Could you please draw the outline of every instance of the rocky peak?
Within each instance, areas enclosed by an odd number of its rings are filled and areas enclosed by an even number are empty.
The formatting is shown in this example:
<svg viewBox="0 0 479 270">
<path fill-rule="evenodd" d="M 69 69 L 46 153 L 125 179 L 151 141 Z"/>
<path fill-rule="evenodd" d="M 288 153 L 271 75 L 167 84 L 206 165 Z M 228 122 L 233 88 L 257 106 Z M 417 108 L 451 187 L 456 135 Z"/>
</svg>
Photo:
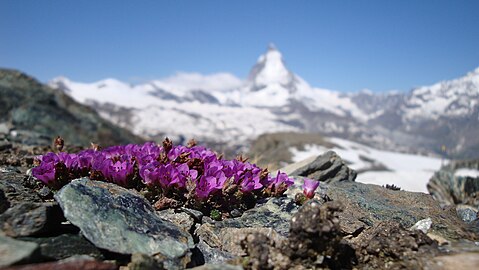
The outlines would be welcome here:
<svg viewBox="0 0 479 270">
<path fill-rule="evenodd" d="M 253 67 L 249 75 L 248 80 L 251 86 L 250 89 L 252 91 L 257 91 L 270 85 L 279 85 L 287 88 L 293 84 L 294 84 L 295 77 L 293 73 L 287 69 L 283 60 L 281 52 L 273 45 L 275 44 L 270 44 L 268 48 L 267 52 L 259 57 L 257 63 Z"/>
</svg>

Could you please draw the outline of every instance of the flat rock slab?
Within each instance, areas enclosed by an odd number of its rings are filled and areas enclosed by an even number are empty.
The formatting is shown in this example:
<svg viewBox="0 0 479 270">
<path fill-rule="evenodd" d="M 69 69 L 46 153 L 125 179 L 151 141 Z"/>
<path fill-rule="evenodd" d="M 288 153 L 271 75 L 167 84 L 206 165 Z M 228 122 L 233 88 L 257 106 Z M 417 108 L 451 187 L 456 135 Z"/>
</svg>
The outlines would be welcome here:
<svg viewBox="0 0 479 270">
<path fill-rule="evenodd" d="M 55 196 L 64 212 L 65 217 L 73 224 L 79 227 L 83 235 L 97 247 L 124 254 L 142 253 L 149 255 L 158 255 L 167 259 L 178 259 L 183 258 L 190 254 L 190 248 L 194 248 L 191 236 L 172 223 L 160 218 L 146 199 L 136 192 L 118 186 L 114 184 L 90 180 L 86 178 L 81 178 L 73 181 L 61 189 Z"/>
<path fill-rule="evenodd" d="M 21 241 L 6 237 L 0 235 L 0 267 L 4 267 L 9 266 L 20 263 L 25 263 L 37 261 L 40 254 L 38 244 L 29 242 Z"/>
<path fill-rule="evenodd" d="M 401 224 L 404 228 L 409 228 L 419 221 L 430 217 L 432 221 L 432 226 L 430 232 L 451 240 L 464 239 L 468 239 L 473 240 L 479 237 L 466 229 L 466 224 L 459 219 L 454 208 L 448 209 L 441 208 L 438 202 L 434 200 L 432 196 L 424 193 L 390 190 L 380 186 L 353 182 L 344 181 L 330 184 L 326 193 L 332 200 L 342 202 L 345 210 L 339 214 L 342 230 L 349 234 L 353 234 L 358 231 L 376 224 L 383 221 L 395 221 Z"/>
</svg>

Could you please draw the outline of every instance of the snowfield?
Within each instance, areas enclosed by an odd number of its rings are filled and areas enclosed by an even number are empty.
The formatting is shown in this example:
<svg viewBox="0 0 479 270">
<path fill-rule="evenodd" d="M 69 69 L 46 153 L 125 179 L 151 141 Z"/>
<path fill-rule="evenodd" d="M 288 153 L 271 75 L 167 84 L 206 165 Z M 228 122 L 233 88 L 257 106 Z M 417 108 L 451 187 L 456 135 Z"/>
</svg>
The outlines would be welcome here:
<svg viewBox="0 0 479 270">
<path fill-rule="evenodd" d="M 328 148 L 318 145 L 308 145 L 301 151 L 296 148 L 289 148 L 293 156 L 293 162 L 298 162 L 313 156 L 317 156 L 329 150 L 334 151 L 353 169 L 359 172 L 356 181 L 364 183 L 380 185 L 393 184 L 400 187 L 403 190 L 418 192 L 428 193 L 426 186 L 433 173 L 438 170 L 444 161 L 439 158 L 393 152 L 380 150 L 347 140 L 336 138 L 325 138 L 337 146 L 332 148 Z"/>
</svg>

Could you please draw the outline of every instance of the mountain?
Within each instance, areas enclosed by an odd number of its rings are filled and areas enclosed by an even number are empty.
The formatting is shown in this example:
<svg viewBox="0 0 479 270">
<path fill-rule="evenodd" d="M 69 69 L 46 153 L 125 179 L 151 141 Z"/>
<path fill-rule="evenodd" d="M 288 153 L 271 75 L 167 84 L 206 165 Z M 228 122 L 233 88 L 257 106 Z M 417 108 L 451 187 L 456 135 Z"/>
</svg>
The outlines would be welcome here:
<svg viewBox="0 0 479 270">
<path fill-rule="evenodd" d="M 411 147 L 424 147 L 435 152 L 441 152 L 440 147 L 445 146 L 447 156 L 457 158 L 467 158 L 478 157 L 479 145 L 479 68 L 457 79 L 437 83 L 433 85 L 416 88 L 406 94 L 392 93 L 388 95 L 370 95 L 366 97 L 357 95 L 352 98 L 358 105 L 361 100 L 367 104 L 371 104 L 375 109 L 369 112 L 375 116 L 368 120 L 368 124 L 385 127 L 399 134 L 407 134 L 413 136 L 414 140 L 406 138 L 397 138 L 396 141 L 401 144 L 409 143 Z"/>
<path fill-rule="evenodd" d="M 61 89 L 78 101 L 94 108 L 101 116 L 146 138 L 155 138 L 166 135 L 175 136 L 179 139 L 194 137 L 204 142 L 223 146 L 228 149 L 241 150 L 252 140 L 262 134 L 284 131 L 316 132 L 327 135 L 356 141 L 388 150 L 444 154 L 451 157 L 469 157 L 478 156 L 479 134 L 478 116 L 479 112 L 479 68 L 462 78 L 415 89 L 408 93 L 394 92 L 377 94 L 367 91 L 355 93 L 344 93 L 310 86 L 305 80 L 288 69 L 279 50 L 271 45 L 265 54 L 261 55 L 252 69 L 247 79 L 243 81 L 228 73 L 206 75 L 181 73 L 166 79 L 151 81 L 143 84 L 131 85 L 112 79 L 91 83 L 78 83 L 62 77 L 51 80 L 50 86 Z M 448 152 L 441 152 L 443 144 Z"/>
<path fill-rule="evenodd" d="M 61 135 L 69 145 L 89 146 L 92 141 L 104 146 L 109 145 L 142 142 L 141 138 L 124 129 L 118 127 L 102 118 L 92 109 L 75 101 L 68 95 L 63 92 L 40 83 L 28 75 L 14 70 L 0 69 L 0 125 L 2 129 L 0 136 L 4 136 L 11 141 L 29 144 L 37 144 L 50 145 L 56 136 Z"/>
</svg>

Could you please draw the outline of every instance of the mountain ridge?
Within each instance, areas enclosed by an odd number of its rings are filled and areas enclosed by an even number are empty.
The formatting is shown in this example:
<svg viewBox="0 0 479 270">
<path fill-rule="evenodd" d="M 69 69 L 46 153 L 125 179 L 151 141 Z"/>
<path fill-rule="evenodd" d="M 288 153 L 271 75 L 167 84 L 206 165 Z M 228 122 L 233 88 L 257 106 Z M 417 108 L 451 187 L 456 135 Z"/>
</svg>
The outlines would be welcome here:
<svg viewBox="0 0 479 270">
<path fill-rule="evenodd" d="M 182 85 L 179 81 L 174 84 L 167 80 L 157 80 L 133 86 L 111 79 L 89 84 L 76 83 L 64 78 L 57 78 L 51 81 L 50 85 L 61 89 L 80 102 L 91 105 L 104 117 L 145 137 L 153 137 L 164 134 L 198 138 L 209 141 L 225 142 L 236 147 L 245 144 L 261 134 L 282 131 L 295 131 L 316 132 L 355 140 L 362 143 L 378 145 L 383 148 L 405 151 L 415 151 L 442 154 L 452 157 L 468 157 L 473 155 L 469 149 L 478 149 L 479 142 L 474 137 L 479 131 L 478 117 L 479 113 L 479 67 L 460 78 L 413 89 L 407 93 L 395 92 L 378 94 L 366 91 L 344 93 L 310 86 L 307 82 L 287 68 L 278 49 L 270 46 L 265 54 L 259 57 L 246 80 L 239 82 L 225 73 L 205 76 L 204 82 L 198 76 L 196 82 Z M 108 103 L 130 113 L 130 123 L 115 116 L 119 110 L 113 111 L 102 105 Z M 444 144 L 450 153 L 440 152 Z M 467 126 L 465 134 L 457 132 Z M 190 128 L 179 128 L 180 124 Z M 222 138 L 217 138 L 220 133 Z"/>
</svg>

